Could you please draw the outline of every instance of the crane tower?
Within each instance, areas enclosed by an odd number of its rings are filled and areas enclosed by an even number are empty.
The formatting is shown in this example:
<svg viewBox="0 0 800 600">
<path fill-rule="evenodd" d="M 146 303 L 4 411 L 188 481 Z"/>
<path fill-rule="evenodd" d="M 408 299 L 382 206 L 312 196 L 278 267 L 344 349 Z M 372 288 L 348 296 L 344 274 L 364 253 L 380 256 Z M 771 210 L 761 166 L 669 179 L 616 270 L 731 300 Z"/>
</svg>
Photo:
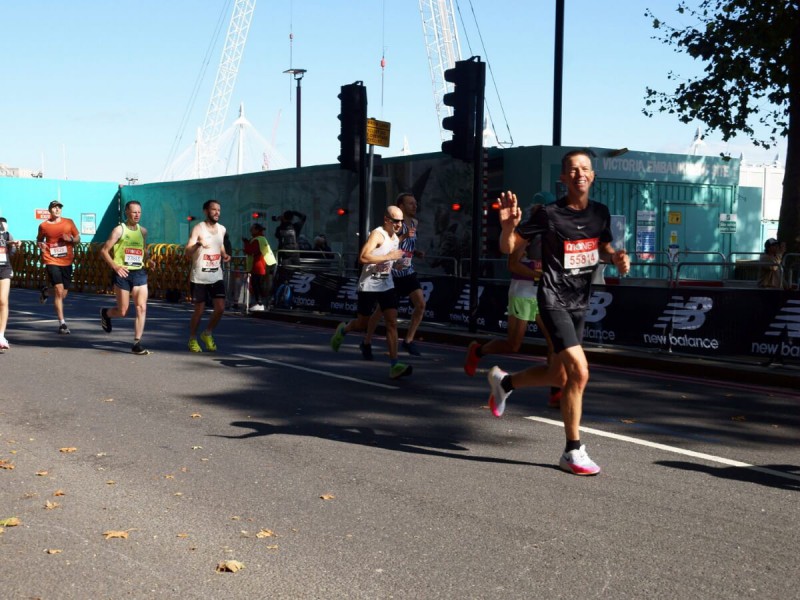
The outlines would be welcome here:
<svg viewBox="0 0 800 600">
<path fill-rule="evenodd" d="M 443 96 L 452 90 L 453 85 L 445 80 L 444 75 L 445 70 L 452 68 L 457 60 L 461 60 L 461 52 L 457 29 L 454 16 L 453 0 L 419 0 L 419 8 L 421 14 L 424 38 L 432 80 L 434 101 L 440 135 L 443 142 L 446 138 L 445 131 L 442 127 L 442 118 L 451 115 L 451 108 L 443 104 Z"/>
<path fill-rule="evenodd" d="M 207 177 L 211 169 L 211 163 L 216 158 L 218 144 L 228 110 L 256 3 L 256 0 L 236 0 L 228 30 L 227 36 L 210 101 L 203 126 L 198 132 L 196 170 L 196 177 L 200 178 Z"/>
</svg>

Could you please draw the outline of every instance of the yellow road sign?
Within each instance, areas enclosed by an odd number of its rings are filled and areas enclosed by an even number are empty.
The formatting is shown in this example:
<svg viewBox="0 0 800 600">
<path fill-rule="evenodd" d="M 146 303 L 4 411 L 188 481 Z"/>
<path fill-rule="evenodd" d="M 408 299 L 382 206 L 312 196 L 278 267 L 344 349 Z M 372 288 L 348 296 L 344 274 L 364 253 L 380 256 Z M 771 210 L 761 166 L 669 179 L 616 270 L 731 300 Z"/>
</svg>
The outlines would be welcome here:
<svg viewBox="0 0 800 600">
<path fill-rule="evenodd" d="M 366 131 L 367 144 L 385 147 L 389 147 L 390 143 L 390 134 L 391 124 L 388 122 L 380 121 L 368 117 Z"/>
</svg>

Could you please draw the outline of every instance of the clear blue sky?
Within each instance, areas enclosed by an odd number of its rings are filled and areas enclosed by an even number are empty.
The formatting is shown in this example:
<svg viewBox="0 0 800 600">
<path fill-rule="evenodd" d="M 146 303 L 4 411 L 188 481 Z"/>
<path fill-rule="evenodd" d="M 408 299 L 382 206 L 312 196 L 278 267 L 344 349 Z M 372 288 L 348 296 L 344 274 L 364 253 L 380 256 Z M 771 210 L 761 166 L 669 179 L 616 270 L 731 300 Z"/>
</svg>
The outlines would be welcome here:
<svg viewBox="0 0 800 600">
<path fill-rule="evenodd" d="M 45 177 L 124 182 L 127 174 L 137 174 L 141 183 L 159 180 L 176 139 L 180 151 L 189 148 L 205 117 L 233 5 L 232 0 L 70 0 L 5 0 L 2 7 L 3 91 L 0 95 L 0 164 L 37 170 L 43 165 Z M 385 156 L 399 155 L 405 138 L 413 154 L 440 150 L 440 139 L 418 5 L 415 0 L 258 0 L 227 120 L 232 125 L 243 102 L 248 120 L 293 166 L 295 158 L 295 85 L 283 71 L 291 67 L 308 69 L 302 84 L 303 122 L 302 165 L 335 163 L 338 152 L 339 86 L 361 79 L 368 88 L 369 115 L 392 123 L 392 147 L 379 150 Z M 657 152 L 687 153 L 699 123 L 683 125 L 667 116 L 649 119 L 641 113 L 646 85 L 668 90 L 667 71 L 692 76 L 702 67 L 652 38 L 653 29 L 643 10 L 650 5 L 667 22 L 681 23 L 674 10 L 677 0 L 569 0 L 566 6 L 563 125 L 562 145 L 618 147 Z M 459 0 L 462 55 L 478 54 L 489 62 L 487 100 L 501 140 L 513 139 L 515 147 L 552 143 L 552 101 L 554 0 Z M 709 135 L 704 153 L 716 155 L 723 151 L 752 162 L 771 162 L 777 153 L 785 160 L 785 142 L 771 150 L 756 149 L 744 138 L 724 144 L 718 135 Z M 181 124 L 222 14 L 222 27 L 184 128 Z M 380 63 L 382 53 L 387 58 L 383 78 Z M 480 45 L 473 9 L 485 46 Z M 294 37 L 290 65 L 290 30 Z"/>
</svg>

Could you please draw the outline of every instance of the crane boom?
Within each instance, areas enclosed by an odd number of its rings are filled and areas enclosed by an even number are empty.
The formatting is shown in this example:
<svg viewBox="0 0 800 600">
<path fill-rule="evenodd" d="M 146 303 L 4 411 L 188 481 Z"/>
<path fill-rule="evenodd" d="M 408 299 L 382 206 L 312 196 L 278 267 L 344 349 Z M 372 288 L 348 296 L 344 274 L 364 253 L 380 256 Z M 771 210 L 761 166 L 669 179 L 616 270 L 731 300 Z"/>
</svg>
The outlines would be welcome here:
<svg viewBox="0 0 800 600">
<path fill-rule="evenodd" d="M 208 175 L 217 152 L 217 146 L 224 124 L 247 38 L 257 0 L 236 0 L 232 15 L 213 90 L 203 126 L 199 132 L 197 170 L 197 177 L 203 178 Z"/>
<path fill-rule="evenodd" d="M 456 61 L 461 59 L 461 52 L 457 29 L 454 16 L 453 0 L 419 0 L 419 6 L 422 22 L 425 45 L 428 57 L 433 89 L 434 102 L 440 136 L 443 142 L 447 136 L 442 126 L 442 119 L 450 114 L 450 108 L 442 103 L 445 94 L 452 90 L 452 84 L 444 80 L 444 71 L 453 67 Z"/>
</svg>

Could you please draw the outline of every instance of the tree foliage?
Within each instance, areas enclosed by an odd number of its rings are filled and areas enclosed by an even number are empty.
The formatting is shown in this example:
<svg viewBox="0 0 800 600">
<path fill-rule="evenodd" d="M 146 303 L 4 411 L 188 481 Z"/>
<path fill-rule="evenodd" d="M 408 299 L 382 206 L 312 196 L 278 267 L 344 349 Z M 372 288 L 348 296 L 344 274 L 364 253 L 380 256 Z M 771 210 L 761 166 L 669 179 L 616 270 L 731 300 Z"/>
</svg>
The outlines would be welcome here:
<svg viewBox="0 0 800 600">
<path fill-rule="evenodd" d="M 790 252 L 800 252 L 800 0 L 703 0 L 691 3 L 681 0 L 676 10 L 682 19 L 688 16 L 694 24 L 678 28 L 663 22 L 649 8 L 644 15 L 653 19 L 654 38 L 674 47 L 676 52 L 684 53 L 705 63 L 703 75 L 686 79 L 672 71 L 668 76 L 677 86 L 672 93 L 646 88 L 644 112 L 648 117 L 658 113 L 674 114 L 681 122 L 688 123 L 696 119 L 704 123 L 710 131 L 719 131 L 725 141 L 738 134 L 745 134 L 755 144 L 768 149 L 784 136 L 787 140 L 786 168 L 779 226 L 779 238 L 786 242 Z"/>
</svg>

